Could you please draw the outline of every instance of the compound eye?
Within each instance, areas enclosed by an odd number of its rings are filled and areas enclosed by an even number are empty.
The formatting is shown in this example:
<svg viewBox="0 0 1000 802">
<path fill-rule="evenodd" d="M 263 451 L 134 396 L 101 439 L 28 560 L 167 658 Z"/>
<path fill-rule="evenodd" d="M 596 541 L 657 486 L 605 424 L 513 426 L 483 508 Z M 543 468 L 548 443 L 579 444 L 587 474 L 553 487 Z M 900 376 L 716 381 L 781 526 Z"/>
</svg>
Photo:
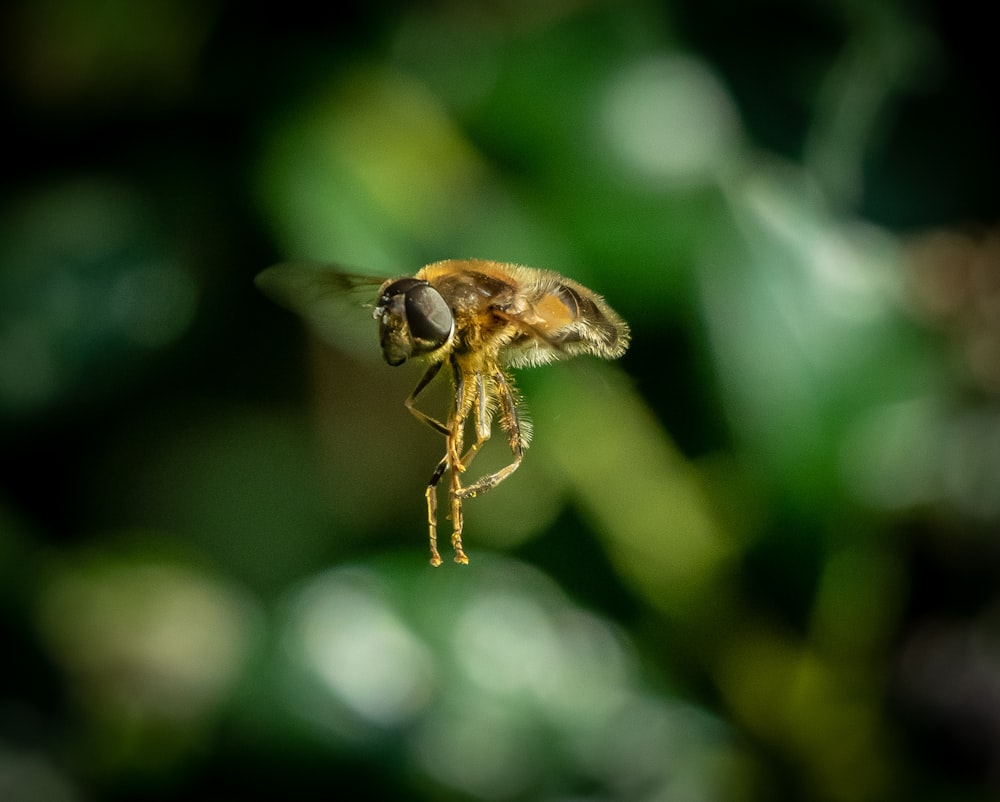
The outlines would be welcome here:
<svg viewBox="0 0 1000 802">
<path fill-rule="evenodd" d="M 422 286 L 427 284 L 421 280 L 411 277 L 404 277 L 384 284 L 381 291 L 379 301 L 379 307 L 385 307 L 391 304 L 393 299 L 397 296 L 403 296 L 416 286 Z"/>
<path fill-rule="evenodd" d="M 421 341 L 421 351 L 432 351 L 444 345 L 451 335 L 454 324 L 454 319 L 450 308 L 438 291 L 427 283 L 414 285 L 405 292 L 406 318 L 412 338 Z"/>
</svg>

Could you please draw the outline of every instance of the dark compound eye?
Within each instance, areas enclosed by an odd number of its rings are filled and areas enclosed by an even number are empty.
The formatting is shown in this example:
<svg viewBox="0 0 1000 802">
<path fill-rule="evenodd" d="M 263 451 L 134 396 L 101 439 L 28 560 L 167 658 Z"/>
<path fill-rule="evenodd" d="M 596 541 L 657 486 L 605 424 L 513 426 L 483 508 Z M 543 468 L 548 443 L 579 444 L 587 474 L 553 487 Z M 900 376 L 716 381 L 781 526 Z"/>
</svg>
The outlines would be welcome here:
<svg viewBox="0 0 1000 802">
<path fill-rule="evenodd" d="M 386 286 L 381 294 L 374 315 L 379 322 L 379 336 L 384 358 L 388 364 L 395 366 L 402 364 L 409 359 L 436 351 L 446 343 L 450 337 L 454 326 L 454 320 L 451 310 L 438 291 L 429 285 L 426 281 L 410 277 L 397 280 Z"/>
<path fill-rule="evenodd" d="M 451 310 L 438 291 L 428 284 L 422 283 L 409 288 L 405 294 L 405 303 L 406 315 L 411 335 L 426 344 L 425 350 L 433 350 L 445 344 L 450 336 L 453 328 L 454 320 Z"/>
<path fill-rule="evenodd" d="M 426 285 L 426 282 L 411 277 L 399 279 L 385 286 L 380 296 L 379 302 L 379 306 L 382 307 L 389 305 L 396 296 L 404 295 L 415 286 Z"/>
</svg>

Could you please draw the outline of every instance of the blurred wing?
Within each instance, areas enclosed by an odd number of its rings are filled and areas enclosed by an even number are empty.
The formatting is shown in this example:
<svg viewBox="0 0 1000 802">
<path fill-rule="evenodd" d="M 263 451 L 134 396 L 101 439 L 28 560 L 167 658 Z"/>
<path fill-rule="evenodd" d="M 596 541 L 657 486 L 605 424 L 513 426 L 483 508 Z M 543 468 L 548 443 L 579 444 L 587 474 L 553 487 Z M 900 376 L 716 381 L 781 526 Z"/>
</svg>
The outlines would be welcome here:
<svg viewBox="0 0 1000 802">
<path fill-rule="evenodd" d="M 337 347 L 371 348 L 376 339 L 371 324 L 365 325 L 370 316 L 364 314 L 364 307 L 374 307 L 377 289 L 387 278 L 344 272 L 329 264 L 302 262 L 291 262 L 270 266 L 255 277 L 255 285 L 266 295 L 280 305 L 300 315 L 323 338 Z"/>
</svg>

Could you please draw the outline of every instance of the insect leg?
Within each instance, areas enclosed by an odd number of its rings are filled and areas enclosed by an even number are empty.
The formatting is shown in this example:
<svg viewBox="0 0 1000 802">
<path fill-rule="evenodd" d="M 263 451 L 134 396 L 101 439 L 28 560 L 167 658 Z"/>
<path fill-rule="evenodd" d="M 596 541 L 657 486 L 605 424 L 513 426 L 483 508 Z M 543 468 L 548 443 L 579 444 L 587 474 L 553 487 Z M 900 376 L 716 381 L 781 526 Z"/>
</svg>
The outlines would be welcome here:
<svg viewBox="0 0 1000 802">
<path fill-rule="evenodd" d="M 488 405 L 488 398 L 485 382 L 482 373 L 476 372 L 476 431 L 477 439 L 475 443 L 468 448 L 461 461 L 463 471 L 467 469 L 482 446 L 491 436 L 491 417 Z"/>
<path fill-rule="evenodd" d="M 431 566 L 439 566 L 442 561 L 437 548 L 437 486 L 443 474 L 451 465 L 447 454 L 438 464 L 434 471 L 425 491 L 428 514 L 430 560 Z M 450 439 L 452 433 L 449 427 L 414 406 L 416 399 L 438 374 L 443 363 L 438 362 L 429 366 L 414 389 L 404 403 L 406 407 L 416 419 Z"/>
<path fill-rule="evenodd" d="M 432 566 L 439 566 L 442 562 L 437 546 L 437 486 L 448 464 L 446 456 L 438 464 L 426 488 L 425 494 L 428 510 L 429 537 L 431 558 L 430 562 Z"/>
<path fill-rule="evenodd" d="M 461 473 L 464 469 L 461 455 L 467 409 L 464 374 L 459 364 L 453 360 L 452 364 L 455 398 L 455 404 L 450 420 L 450 430 L 447 436 L 447 449 L 444 461 L 451 472 L 451 484 L 450 491 L 452 530 L 451 542 L 455 553 L 455 561 L 462 564 L 468 564 L 468 558 L 463 550 L 462 538 L 463 524 Z"/>
<path fill-rule="evenodd" d="M 437 548 L 437 486 L 444 472 L 449 466 L 449 461 L 447 455 L 438 464 L 425 490 L 425 495 L 428 512 L 428 518 L 430 553 L 430 564 L 438 567 L 442 561 Z M 421 393 L 439 373 L 442 363 L 438 362 L 433 364 L 427 369 L 414 389 L 404 403 L 406 407 L 416 419 L 449 438 L 450 432 L 449 428 L 436 419 L 428 415 L 414 406 L 416 399 Z"/>
<path fill-rule="evenodd" d="M 454 561 L 463 565 L 468 563 L 468 558 L 463 549 L 462 534 L 464 523 L 462 506 L 463 496 L 459 473 L 453 469 L 451 483 L 451 516 L 453 529 L 451 539 L 452 546 L 455 552 Z"/>
<path fill-rule="evenodd" d="M 439 566 L 442 561 L 437 546 L 437 486 L 446 471 L 452 471 L 450 494 L 453 529 L 451 540 L 455 553 L 455 562 L 467 564 L 468 559 L 463 550 L 461 535 L 463 524 L 461 498 L 457 496 L 457 490 L 461 490 L 460 471 L 464 469 L 460 455 L 462 446 L 465 415 L 465 384 L 463 375 L 457 364 L 452 363 L 455 403 L 447 426 L 419 411 L 412 406 L 413 401 L 439 371 L 441 363 L 437 363 L 429 369 L 407 401 L 407 406 L 416 417 L 446 436 L 446 453 L 434 470 L 425 491 L 428 513 L 429 539 L 432 566 Z"/>
<path fill-rule="evenodd" d="M 515 393 L 510 383 L 502 371 L 496 370 L 491 377 L 499 404 L 501 423 L 508 436 L 508 440 L 515 460 L 505 467 L 481 478 L 473 484 L 455 491 L 460 499 L 476 497 L 488 491 L 510 476 L 520 466 L 527 440 L 522 431 Z"/>
<path fill-rule="evenodd" d="M 448 436 L 451 432 L 444 424 L 415 407 L 415 402 L 419 394 L 426 388 L 439 372 L 443 363 L 437 362 L 429 366 L 415 388 L 404 402 L 405 406 L 415 418 L 441 434 Z"/>
</svg>

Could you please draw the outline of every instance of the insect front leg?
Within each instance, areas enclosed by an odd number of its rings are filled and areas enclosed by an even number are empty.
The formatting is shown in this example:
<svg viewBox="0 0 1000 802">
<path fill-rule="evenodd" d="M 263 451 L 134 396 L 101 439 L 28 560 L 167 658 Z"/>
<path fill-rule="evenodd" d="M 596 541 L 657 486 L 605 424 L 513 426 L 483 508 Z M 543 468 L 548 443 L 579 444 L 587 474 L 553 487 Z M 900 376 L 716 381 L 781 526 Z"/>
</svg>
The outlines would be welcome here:
<svg viewBox="0 0 1000 802">
<path fill-rule="evenodd" d="M 426 388 L 439 372 L 443 363 L 435 362 L 426 371 L 414 389 L 405 401 L 404 405 L 416 419 L 443 435 L 448 436 L 450 432 L 449 428 L 436 419 L 423 412 L 415 407 L 415 402 L 420 393 Z"/>
<path fill-rule="evenodd" d="M 501 370 L 496 370 L 491 377 L 498 401 L 501 423 L 508 436 L 509 444 L 514 457 L 513 462 L 497 471 L 481 478 L 474 483 L 456 491 L 460 499 L 476 497 L 488 491 L 510 476 L 521 464 L 527 443 L 527 438 L 522 430 L 515 393 L 509 381 Z"/>
<path fill-rule="evenodd" d="M 444 458 L 438 463 L 425 490 L 425 498 L 427 502 L 430 555 L 431 566 L 439 566 L 442 562 L 437 546 L 437 486 L 445 471 L 451 468 L 453 463 L 450 455 L 452 448 L 450 444 L 452 439 L 455 425 L 454 415 L 447 426 L 414 406 L 416 399 L 438 374 L 443 363 L 437 361 L 429 367 L 404 403 L 406 407 L 418 420 L 446 437 L 449 444 Z"/>
<path fill-rule="evenodd" d="M 407 401 L 406 406 L 420 420 L 446 436 L 446 453 L 436 467 L 426 488 L 425 495 L 427 504 L 431 566 L 439 566 L 442 562 L 437 546 L 437 487 L 446 470 L 451 472 L 450 488 L 451 516 L 453 529 L 451 540 L 455 555 L 455 561 L 464 564 L 469 563 L 462 544 L 463 515 L 461 498 L 457 492 L 461 490 L 460 473 L 464 469 L 461 456 L 465 418 L 465 385 L 463 375 L 456 365 L 452 363 L 455 401 L 447 426 L 413 407 L 413 401 L 439 372 L 442 362 L 431 366 Z"/>
</svg>

